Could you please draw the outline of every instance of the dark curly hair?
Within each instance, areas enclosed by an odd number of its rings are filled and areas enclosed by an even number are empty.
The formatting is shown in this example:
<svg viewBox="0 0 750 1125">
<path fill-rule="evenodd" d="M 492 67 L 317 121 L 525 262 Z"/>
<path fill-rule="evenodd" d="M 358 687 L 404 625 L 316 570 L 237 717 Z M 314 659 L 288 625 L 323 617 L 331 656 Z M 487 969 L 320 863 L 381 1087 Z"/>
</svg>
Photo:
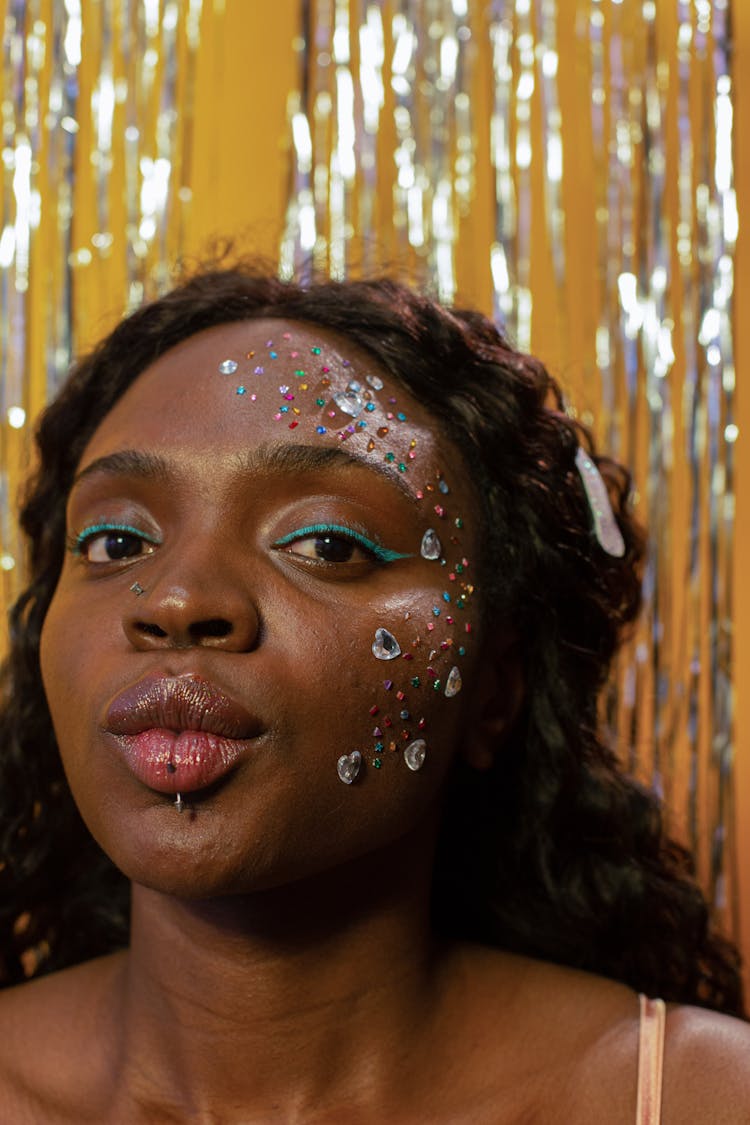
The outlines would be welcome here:
<svg viewBox="0 0 750 1125">
<path fill-rule="evenodd" d="M 80 819 L 64 778 L 39 673 L 39 633 L 60 573 L 65 547 L 65 503 L 81 453 L 96 427 L 138 374 L 178 342 L 208 327 L 251 318 L 284 316 L 339 331 L 368 351 L 429 410 L 466 460 L 482 508 L 482 605 L 514 628 L 525 681 L 525 701 L 511 733 L 487 773 L 457 762 L 449 784 L 434 877 L 434 924 L 439 933 L 468 938 L 609 976 L 651 995 L 743 1015 L 738 954 L 713 928 L 686 851 L 666 835 L 657 800 L 623 772 L 599 734 L 598 699 L 624 631 L 638 614 L 644 539 L 629 509 L 630 478 L 622 467 L 595 454 L 590 434 L 566 413 L 559 386 L 539 362 L 514 350 L 491 322 L 478 313 L 449 309 L 391 280 L 295 283 L 244 266 L 204 271 L 127 317 L 76 369 L 38 426 L 39 466 L 26 494 L 20 520 L 30 542 L 29 584 L 11 611 L 11 649 L 4 671 L 0 740 L 0 983 L 9 984 L 110 951 L 127 943 L 128 901 L 126 881 L 94 844 Z M 581 445 L 595 459 L 606 482 L 627 550 L 622 559 L 605 554 L 593 533 L 591 514 L 574 458 Z"/>
</svg>

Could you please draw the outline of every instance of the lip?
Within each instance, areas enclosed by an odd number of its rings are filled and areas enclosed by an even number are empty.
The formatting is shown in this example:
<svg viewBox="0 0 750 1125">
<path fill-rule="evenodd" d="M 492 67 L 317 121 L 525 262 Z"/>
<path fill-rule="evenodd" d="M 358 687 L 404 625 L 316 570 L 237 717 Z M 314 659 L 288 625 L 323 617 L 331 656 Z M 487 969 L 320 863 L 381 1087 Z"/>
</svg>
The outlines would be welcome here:
<svg viewBox="0 0 750 1125">
<path fill-rule="evenodd" d="M 108 707 L 103 725 L 104 732 L 111 736 L 125 763 L 138 780 L 150 788 L 166 794 L 189 793 L 213 784 L 230 772 L 261 732 L 261 724 L 249 711 L 211 682 L 194 674 L 175 676 L 151 674 L 118 694 Z"/>
</svg>

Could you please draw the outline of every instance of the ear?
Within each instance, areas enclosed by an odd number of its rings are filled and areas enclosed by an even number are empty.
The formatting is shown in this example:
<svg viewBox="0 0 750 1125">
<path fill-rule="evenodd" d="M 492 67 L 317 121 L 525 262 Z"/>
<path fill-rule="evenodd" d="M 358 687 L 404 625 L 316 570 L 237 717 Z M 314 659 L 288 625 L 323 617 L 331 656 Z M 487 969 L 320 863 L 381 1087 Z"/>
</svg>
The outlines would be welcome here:
<svg viewBox="0 0 750 1125">
<path fill-rule="evenodd" d="M 502 629 L 497 635 L 486 639 L 473 698 L 473 720 L 467 726 L 467 732 L 461 748 L 461 756 L 470 767 L 479 771 L 488 771 L 494 764 L 495 760 L 518 716 L 525 697 L 525 686 L 520 647 L 515 633 Z"/>
</svg>

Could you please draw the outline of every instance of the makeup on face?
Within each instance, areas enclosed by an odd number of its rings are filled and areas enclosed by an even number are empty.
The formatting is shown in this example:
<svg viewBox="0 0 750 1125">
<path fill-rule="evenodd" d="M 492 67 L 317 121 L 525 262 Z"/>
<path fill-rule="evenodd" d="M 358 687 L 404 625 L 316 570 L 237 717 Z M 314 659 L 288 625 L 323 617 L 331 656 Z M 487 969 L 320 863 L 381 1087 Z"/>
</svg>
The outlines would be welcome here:
<svg viewBox="0 0 750 1125">
<path fill-rule="evenodd" d="M 336 607 L 333 652 L 357 646 L 367 672 L 344 724 L 337 722 L 329 752 L 330 770 L 346 785 L 428 772 L 432 757 L 452 752 L 442 715 L 463 688 L 472 628 L 469 608 L 474 591 L 464 518 L 471 487 L 443 471 L 445 455 L 430 414 L 353 346 L 349 357 L 343 338 L 314 340 L 310 325 L 288 329 L 268 320 L 231 326 L 231 333 L 202 333 L 199 373 L 181 379 L 176 350 L 164 357 L 172 373 L 169 394 L 151 379 L 157 400 L 148 409 L 156 417 L 171 414 L 169 395 L 185 413 L 201 417 L 223 412 L 230 421 L 207 425 L 205 449 L 200 426 L 184 438 L 179 427 L 163 451 L 146 426 L 141 445 L 130 447 L 134 426 L 103 423 L 84 455 L 71 503 L 70 556 L 78 573 L 112 582 L 112 612 L 119 612 L 114 578 L 122 570 L 128 599 L 146 623 L 168 574 L 160 573 L 174 538 L 171 510 L 198 478 L 182 464 L 210 465 L 210 482 L 227 480 L 228 492 L 246 479 L 249 502 L 239 530 L 253 550 L 257 531 L 268 559 L 279 560 L 285 580 Z M 192 792 L 199 805 L 202 779 L 230 776 L 236 764 L 229 751 L 216 752 L 211 737 L 192 739 L 207 760 L 166 753 L 178 743 L 138 731 L 137 742 L 147 748 L 138 769 L 160 772 L 158 789 L 190 805 Z M 157 506 L 150 501 L 155 481 L 161 488 Z M 232 335 L 231 350 L 219 336 Z M 223 444 L 224 430 L 237 433 Z M 213 520 L 209 503 L 204 522 Z"/>
</svg>

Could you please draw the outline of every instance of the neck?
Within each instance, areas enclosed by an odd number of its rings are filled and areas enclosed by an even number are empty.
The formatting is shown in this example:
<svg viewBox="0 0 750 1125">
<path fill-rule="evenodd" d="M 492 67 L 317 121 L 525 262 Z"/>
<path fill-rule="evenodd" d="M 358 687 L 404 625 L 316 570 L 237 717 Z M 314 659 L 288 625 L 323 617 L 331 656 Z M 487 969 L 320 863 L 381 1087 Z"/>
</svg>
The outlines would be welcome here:
<svg viewBox="0 0 750 1125">
<path fill-rule="evenodd" d="M 122 979 L 125 1013 L 122 1057 L 147 1061 L 155 1089 L 169 1090 L 168 1102 L 192 1109 L 242 1104 L 245 1110 L 294 1103 L 299 1107 L 328 1098 L 350 1100 L 352 1075 L 366 1073 L 369 1082 L 379 1083 L 379 1051 L 383 1070 L 392 1065 L 395 1047 L 403 1053 L 434 1002 L 434 955 L 429 924 L 429 876 L 432 858 L 430 849 L 410 851 L 402 842 L 310 880 L 251 895 L 196 902 L 179 901 L 139 886 L 134 890 L 132 944 Z M 352 1066 L 358 1056 L 363 1066 Z"/>
</svg>

